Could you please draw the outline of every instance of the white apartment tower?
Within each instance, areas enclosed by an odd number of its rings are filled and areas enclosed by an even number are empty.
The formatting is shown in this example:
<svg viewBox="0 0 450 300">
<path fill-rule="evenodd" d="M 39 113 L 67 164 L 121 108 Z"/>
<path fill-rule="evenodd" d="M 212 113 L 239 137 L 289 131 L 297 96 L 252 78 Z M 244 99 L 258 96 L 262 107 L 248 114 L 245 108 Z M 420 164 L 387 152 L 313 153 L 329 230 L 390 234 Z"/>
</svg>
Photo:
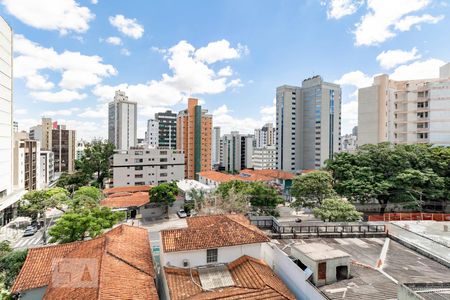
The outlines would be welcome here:
<svg viewBox="0 0 450 300">
<path fill-rule="evenodd" d="M 267 123 L 260 129 L 255 129 L 255 147 L 257 148 L 261 148 L 269 146 L 274 146 L 275 144 L 275 128 L 274 128 L 272 123 Z"/>
<path fill-rule="evenodd" d="M 108 116 L 108 140 L 119 150 L 125 150 L 137 146 L 137 103 L 129 101 L 124 91 L 115 91 L 114 101 L 109 103 Z"/>
<path fill-rule="evenodd" d="M 12 192 L 13 184 L 13 110 L 13 84 L 12 80 L 13 76 L 13 54 L 12 45 L 13 41 L 11 28 L 1 16 L 0 19 L 0 70 L 2 74 L 0 78 L 0 148 L 0 204 L 6 196 Z"/>
<path fill-rule="evenodd" d="M 428 143 L 438 145 L 450 145 L 450 62 L 440 68 L 440 78 L 416 80 L 397 81 L 390 79 L 388 75 L 375 76 L 373 86 L 359 89 L 358 94 L 358 146 L 366 144 L 375 144 L 388 141 L 397 144 L 405 144 Z"/>
<path fill-rule="evenodd" d="M 325 160 L 332 158 L 333 154 L 340 151 L 341 115 L 341 89 L 339 85 L 326 82 L 319 75 L 303 80 L 301 87 L 285 85 L 277 88 L 276 97 L 276 136 L 277 170 L 292 171 L 308 169 L 318 169 L 324 165 Z"/>
<path fill-rule="evenodd" d="M 145 141 L 148 147 L 151 148 L 157 148 L 159 145 L 159 122 L 153 119 L 149 119 L 147 122 L 146 141 Z"/>
</svg>

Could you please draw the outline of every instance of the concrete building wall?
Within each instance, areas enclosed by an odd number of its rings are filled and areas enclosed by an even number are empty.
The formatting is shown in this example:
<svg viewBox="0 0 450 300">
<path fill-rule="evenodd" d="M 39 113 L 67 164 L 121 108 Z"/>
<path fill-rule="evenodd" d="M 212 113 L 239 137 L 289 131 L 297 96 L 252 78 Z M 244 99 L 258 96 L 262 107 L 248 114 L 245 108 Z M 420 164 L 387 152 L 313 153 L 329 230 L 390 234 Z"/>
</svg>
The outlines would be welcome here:
<svg viewBox="0 0 450 300">
<path fill-rule="evenodd" d="M 41 180 L 40 178 L 41 189 L 46 188 L 54 181 L 54 156 L 53 152 L 44 150 L 40 152 L 40 174 Z"/>
<path fill-rule="evenodd" d="M 159 145 L 159 122 L 155 120 L 151 119 L 150 118 L 147 122 L 146 140 L 146 144 L 151 148 L 157 148 Z"/>
<path fill-rule="evenodd" d="M 177 114 L 170 110 L 166 110 L 168 111 L 157 113 L 155 115 L 155 121 L 157 121 L 159 126 L 159 134 L 158 132 L 159 139 L 158 146 L 162 148 L 176 149 L 176 143 L 177 137 L 176 133 L 177 129 Z"/>
<path fill-rule="evenodd" d="M 12 192 L 13 186 L 13 112 L 13 43 L 12 30 L 10 27 L 2 17 L 0 17 L 0 95 L 0 203 L 4 197 L 5 197 Z"/>
<path fill-rule="evenodd" d="M 52 148 L 51 150 L 54 154 L 54 172 L 57 173 L 65 172 L 72 173 L 75 171 L 76 139 L 76 134 L 75 130 L 67 130 L 64 125 L 58 125 L 57 128 L 52 130 Z"/>
<path fill-rule="evenodd" d="M 175 267 L 183 267 L 183 263 L 186 258 L 189 262 L 189 266 L 192 267 L 207 265 L 207 249 L 196 250 L 190 251 L 170 252 L 166 253 L 161 248 L 161 265 L 165 266 L 169 264 Z M 256 244 L 249 244 L 227 247 L 222 247 L 218 248 L 218 259 L 217 263 L 228 263 L 233 261 L 244 255 L 248 255 L 257 259 L 262 259 L 261 246 L 261 242 Z"/>
<path fill-rule="evenodd" d="M 157 185 L 161 183 L 184 179 L 184 155 L 182 151 L 167 149 L 135 149 L 119 151 L 113 155 L 112 171 L 113 175 L 113 187 L 123 186 L 146 185 Z"/>
<path fill-rule="evenodd" d="M 220 164 L 220 144 L 221 140 L 220 131 L 220 127 L 216 126 L 214 128 L 213 126 L 212 137 L 212 146 L 211 144 L 212 150 L 212 166 Z"/>
<path fill-rule="evenodd" d="M 115 145 L 116 149 L 121 150 L 129 149 L 137 145 L 137 103 L 135 102 L 128 101 L 128 98 L 123 91 L 116 91 L 114 101 L 110 102 L 108 108 L 108 140 Z"/>
<path fill-rule="evenodd" d="M 275 146 L 266 146 L 268 147 L 260 148 L 255 148 L 252 157 L 253 167 L 255 170 L 270 169 L 276 169 L 276 150 Z"/>
</svg>

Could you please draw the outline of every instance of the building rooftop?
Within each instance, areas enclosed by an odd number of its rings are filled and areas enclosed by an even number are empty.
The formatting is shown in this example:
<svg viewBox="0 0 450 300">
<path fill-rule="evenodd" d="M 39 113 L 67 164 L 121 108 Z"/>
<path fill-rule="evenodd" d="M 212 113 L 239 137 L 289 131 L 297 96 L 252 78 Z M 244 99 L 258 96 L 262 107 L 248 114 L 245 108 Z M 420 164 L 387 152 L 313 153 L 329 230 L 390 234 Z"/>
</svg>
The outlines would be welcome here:
<svg viewBox="0 0 450 300">
<path fill-rule="evenodd" d="M 141 185 L 137 186 L 132 186 L 116 187 L 105 189 L 104 188 L 103 193 L 107 196 L 118 193 L 127 193 L 144 192 L 148 192 L 148 190 L 152 187 L 149 185 Z"/>
<path fill-rule="evenodd" d="M 242 173 L 247 173 L 252 174 L 259 175 L 272 178 L 275 179 L 287 180 L 291 180 L 296 176 L 292 173 L 280 170 L 270 169 L 256 170 L 246 169 L 245 169 L 240 172 Z"/>
<path fill-rule="evenodd" d="M 119 208 L 138 207 L 142 206 L 150 202 L 149 199 L 149 192 L 135 192 L 137 193 L 121 194 L 112 194 L 107 198 L 100 201 L 100 206 L 112 208 Z"/>
<path fill-rule="evenodd" d="M 215 215 L 211 216 L 202 216 L 187 218 L 188 227 L 179 229 L 165 230 L 161 231 L 162 245 L 164 252 L 170 252 L 185 251 L 223 247 L 247 244 L 269 242 L 268 238 L 263 232 L 253 225 L 242 215 Z"/>
<path fill-rule="evenodd" d="M 164 269 L 171 300 L 194 299 L 295 299 L 295 297 L 276 274 L 263 261 L 247 256 L 243 256 L 226 265 L 212 267 L 188 269 L 182 268 L 164 267 Z M 202 279 L 206 272 L 213 280 Z M 220 275 L 220 280 L 214 280 L 214 274 Z M 205 282 L 208 287 L 205 287 Z"/>
<path fill-rule="evenodd" d="M 193 189 L 207 191 L 211 190 L 211 187 L 200 182 L 195 180 L 185 179 L 178 182 L 177 183 L 177 187 L 184 192 L 187 192 Z"/>
<path fill-rule="evenodd" d="M 352 300 L 377 299 L 396 299 L 398 291 L 398 282 L 408 282 L 412 283 L 419 282 L 436 283 L 448 281 L 450 277 L 450 269 L 441 264 L 414 251 L 392 240 L 384 238 L 312 238 L 314 239 L 292 240 L 276 240 L 277 246 L 290 256 L 293 241 L 300 243 L 309 244 L 319 243 L 324 244 L 332 248 L 348 253 L 351 257 L 351 272 L 352 278 L 321 286 L 320 289 L 329 299 L 348 299 Z M 385 254 L 381 254 L 384 243 L 388 243 Z"/>
<path fill-rule="evenodd" d="M 98 237 L 90 240 L 30 249 L 24 264 L 12 288 L 13 294 L 36 288 L 47 287 L 43 299 L 158 299 L 157 291 L 154 282 L 155 275 L 148 237 L 147 229 L 121 225 Z M 94 282 L 94 286 L 82 287 L 68 283 L 61 285 L 55 282 L 52 276 L 56 272 L 60 272 L 60 264 L 54 264 L 60 259 L 65 259 L 69 261 L 90 259 L 90 271 L 87 276 L 91 276 L 89 282 Z M 83 278 L 76 270 L 72 266 L 70 275 L 74 278 L 78 275 Z"/>
<path fill-rule="evenodd" d="M 402 285 L 412 292 L 417 296 L 425 300 L 443 300 L 450 299 L 450 282 L 445 282 L 443 283 L 403 283 Z"/>
<path fill-rule="evenodd" d="M 285 179 L 288 175 L 283 172 L 278 174 L 281 177 L 276 177 L 278 172 L 279 171 L 273 170 L 253 170 L 245 169 L 240 172 L 240 174 L 235 175 L 214 171 L 207 171 L 199 172 L 198 175 L 213 181 L 221 183 L 230 181 L 234 180 L 245 181 L 259 181 L 268 182 L 273 180 L 277 178 L 281 179 Z"/>
<path fill-rule="evenodd" d="M 327 260 L 337 258 L 350 257 L 349 254 L 341 250 L 335 249 L 325 244 L 319 243 L 312 243 L 308 244 L 296 244 L 291 247 L 301 252 L 308 257 L 314 261 Z"/>
</svg>

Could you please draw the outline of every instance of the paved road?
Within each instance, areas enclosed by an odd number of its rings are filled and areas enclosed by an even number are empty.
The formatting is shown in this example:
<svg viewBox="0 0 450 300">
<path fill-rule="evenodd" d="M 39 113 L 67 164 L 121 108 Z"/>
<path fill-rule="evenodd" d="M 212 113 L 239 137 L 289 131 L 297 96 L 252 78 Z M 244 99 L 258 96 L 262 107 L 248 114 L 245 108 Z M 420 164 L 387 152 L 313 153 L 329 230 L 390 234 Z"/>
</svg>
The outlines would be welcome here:
<svg viewBox="0 0 450 300">
<path fill-rule="evenodd" d="M 14 250 L 15 249 L 23 249 L 35 247 L 39 246 L 43 246 L 43 231 L 42 229 L 32 236 L 26 237 L 22 237 L 16 241 L 13 245 Z M 47 234 L 47 240 L 49 237 L 47 232 Z"/>
</svg>

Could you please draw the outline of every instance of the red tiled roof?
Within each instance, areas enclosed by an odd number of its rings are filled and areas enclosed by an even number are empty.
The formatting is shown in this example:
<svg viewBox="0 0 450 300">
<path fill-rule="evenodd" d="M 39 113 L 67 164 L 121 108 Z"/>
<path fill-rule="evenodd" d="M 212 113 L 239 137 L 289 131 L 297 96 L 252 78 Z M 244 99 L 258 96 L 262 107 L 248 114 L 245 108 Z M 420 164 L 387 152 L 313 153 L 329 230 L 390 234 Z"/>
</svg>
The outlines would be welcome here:
<svg viewBox="0 0 450 300">
<path fill-rule="evenodd" d="M 215 171 L 206 171 L 202 172 L 199 172 L 198 175 L 213 181 L 221 183 L 230 181 L 234 180 L 245 181 L 271 181 L 273 178 L 259 174 L 255 173 L 249 173 L 251 172 L 246 173 L 242 172 L 240 174 L 236 175 L 228 174 Z"/>
<path fill-rule="evenodd" d="M 211 216 L 206 216 L 192 217 L 187 219 L 188 227 L 179 229 L 167 230 L 161 231 L 162 240 L 162 244 L 164 252 L 172 252 L 224 247 L 238 245 L 267 242 L 269 239 L 263 232 L 249 222 L 244 216 L 234 215 L 215 215 Z"/>
<path fill-rule="evenodd" d="M 227 265 L 234 282 L 233 286 L 220 288 L 210 291 L 205 291 L 199 286 L 200 280 L 198 272 L 194 269 L 191 277 L 191 269 L 187 269 L 170 267 L 164 267 L 165 275 L 170 295 L 172 300 L 195 299 L 265 299 L 273 300 L 276 299 L 295 299 L 295 297 L 277 275 L 264 262 L 248 256 L 243 256 Z"/>
<path fill-rule="evenodd" d="M 118 193 L 127 193 L 144 192 L 148 192 L 149 190 L 152 186 L 148 185 L 141 185 L 137 186 L 131 186 L 117 187 L 106 189 L 103 190 L 103 193 L 107 196 Z"/>
<path fill-rule="evenodd" d="M 44 299 L 158 299 L 157 291 L 154 283 L 155 276 L 148 237 L 148 233 L 146 229 L 125 225 L 121 225 L 93 240 L 30 249 L 25 262 L 12 288 L 12 292 L 16 293 L 27 290 L 47 286 Z M 99 283 L 96 287 L 54 287 L 51 279 L 52 271 L 52 263 L 55 258 L 89 258 L 97 260 L 98 276 L 95 280 Z"/>
<path fill-rule="evenodd" d="M 137 192 L 135 193 L 121 196 L 116 194 L 111 195 L 107 198 L 100 201 L 100 205 L 111 208 L 118 208 L 139 207 L 149 203 L 149 192 Z"/>
<path fill-rule="evenodd" d="M 286 171 L 270 169 L 256 170 L 245 169 L 240 172 L 243 173 L 256 174 L 276 179 L 288 180 L 294 178 L 294 174 Z"/>
</svg>

